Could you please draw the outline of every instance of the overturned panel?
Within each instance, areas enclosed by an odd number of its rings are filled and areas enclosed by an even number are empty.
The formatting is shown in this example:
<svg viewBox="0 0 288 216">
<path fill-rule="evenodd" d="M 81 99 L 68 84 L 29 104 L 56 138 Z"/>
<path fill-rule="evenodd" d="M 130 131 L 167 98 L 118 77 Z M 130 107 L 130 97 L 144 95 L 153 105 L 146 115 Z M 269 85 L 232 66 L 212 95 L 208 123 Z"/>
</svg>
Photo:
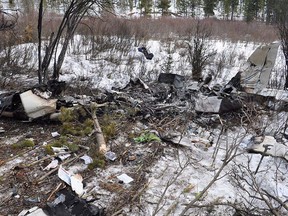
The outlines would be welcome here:
<svg viewBox="0 0 288 216">
<path fill-rule="evenodd" d="M 248 59 L 248 63 L 249 62 L 252 64 L 250 65 L 257 66 L 261 66 L 261 67 L 265 64 L 265 60 L 268 53 L 271 48 L 269 47 L 271 46 L 261 46 L 257 48 L 251 55 Z"/>
<path fill-rule="evenodd" d="M 248 93 L 252 93 L 256 94 L 260 92 L 260 91 L 268 86 L 269 81 L 272 70 L 275 64 L 276 59 L 278 50 L 280 44 L 278 43 L 272 43 L 270 44 L 265 46 L 261 46 L 256 49 L 248 59 L 245 67 L 241 72 L 240 86 L 243 87 L 244 91 Z"/>
<path fill-rule="evenodd" d="M 233 100 L 228 98 L 220 98 L 216 96 L 211 96 L 213 97 L 203 97 L 198 99 L 195 104 L 195 110 L 196 112 L 211 113 L 222 113 L 229 112 L 237 110 L 241 108 L 241 104 L 237 100 Z"/>
<path fill-rule="evenodd" d="M 23 106 L 28 117 L 34 119 L 56 112 L 56 105 L 57 99 L 44 99 L 36 95 L 30 90 L 20 94 L 20 96 Z"/>
</svg>

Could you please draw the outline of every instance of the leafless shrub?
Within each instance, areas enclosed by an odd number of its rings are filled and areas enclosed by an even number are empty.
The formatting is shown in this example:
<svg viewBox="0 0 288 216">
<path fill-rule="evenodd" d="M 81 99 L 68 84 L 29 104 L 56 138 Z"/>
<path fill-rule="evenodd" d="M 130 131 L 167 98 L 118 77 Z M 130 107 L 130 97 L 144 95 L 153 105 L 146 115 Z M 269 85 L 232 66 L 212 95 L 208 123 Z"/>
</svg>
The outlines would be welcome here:
<svg viewBox="0 0 288 216">
<path fill-rule="evenodd" d="M 191 18 L 178 18 L 164 17 L 157 19 L 148 19 L 143 17 L 139 18 L 124 19 L 111 15 L 107 15 L 100 19 L 87 17 L 82 20 L 76 31 L 76 34 L 102 36 L 102 35 L 111 36 L 111 35 L 118 36 L 125 39 L 134 37 L 136 46 L 141 41 L 153 38 L 163 39 L 171 37 L 171 35 L 183 37 L 187 36 L 187 29 L 197 25 L 198 20 Z M 211 27 L 212 37 L 223 39 L 229 39 L 233 41 L 246 40 L 264 42 L 269 42 L 277 40 L 277 36 L 274 27 L 257 22 L 252 22 L 248 24 L 246 22 L 236 21 L 228 21 L 213 19 L 208 19 L 200 20 L 201 25 L 208 25 Z M 30 10 L 28 14 L 19 14 L 18 24 L 14 27 L 18 34 L 24 36 L 26 26 L 32 26 L 32 41 L 37 41 L 37 12 L 34 10 Z M 54 13 L 45 13 L 43 19 L 43 27 L 42 34 L 43 38 L 49 38 L 51 31 L 55 33 L 61 22 L 61 17 Z"/>
<path fill-rule="evenodd" d="M 286 77 L 285 72 L 285 68 L 278 68 L 274 70 L 273 73 L 274 76 L 270 79 L 268 84 L 270 88 L 280 89 L 284 89 L 283 88 L 285 84 L 285 78 L 286 80 L 285 75 Z"/>
<path fill-rule="evenodd" d="M 33 53 L 33 46 L 25 45 L 21 47 L 13 46 L 12 47 L 9 43 L 13 43 L 8 41 L 8 43 L 9 44 L 3 44 L 3 45 L 0 57 L 0 67 L 1 75 L 4 77 L 9 76 L 11 79 L 14 75 L 19 74 L 25 74 L 33 72 Z"/>
<path fill-rule="evenodd" d="M 237 56 L 236 50 L 236 46 L 234 46 L 232 51 L 230 52 L 229 53 L 229 54 L 227 58 L 228 62 L 226 62 L 230 65 L 233 65 Z"/>
<path fill-rule="evenodd" d="M 223 70 L 227 63 L 227 59 L 226 54 L 225 52 L 221 52 L 221 53 L 218 58 L 217 60 L 216 58 L 216 67 L 215 76 L 216 78 L 220 76 Z"/>
<path fill-rule="evenodd" d="M 208 42 L 211 36 L 211 32 L 209 28 L 200 24 L 200 21 L 198 21 L 196 27 L 188 31 L 189 38 L 187 44 L 188 55 L 188 59 L 192 68 L 192 79 L 198 81 L 201 77 L 202 79 L 202 73 L 204 69 L 211 59 L 217 53 L 214 51 L 209 49 L 209 45 Z"/>
<path fill-rule="evenodd" d="M 279 167 L 281 162 L 276 163 L 276 169 L 274 181 L 276 181 L 275 188 L 271 188 L 271 185 L 267 185 L 264 181 L 269 181 L 266 176 L 268 170 L 263 170 L 259 173 L 256 174 L 251 165 L 252 161 L 252 157 L 248 155 L 246 162 L 236 164 L 235 163 L 231 173 L 231 178 L 233 182 L 237 187 L 239 191 L 240 198 L 238 208 L 246 212 L 250 212 L 250 214 L 263 215 L 282 215 L 287 213 L 288 209 L 285 203 L 288 202 L 279 198 L 277 185 L 277 181 L 279 181 L 277 176 L 280 172 Z"/>
<path fill-rule="evenodd" d="M 1 7 L 0 12 L 0 31 L 5 31 L 13 29 L 16 25 L 18 21 L 18 16 L 19 18 L 17 11 L 14 11 L 10 9 L 2 9 Z"/>
</svg>

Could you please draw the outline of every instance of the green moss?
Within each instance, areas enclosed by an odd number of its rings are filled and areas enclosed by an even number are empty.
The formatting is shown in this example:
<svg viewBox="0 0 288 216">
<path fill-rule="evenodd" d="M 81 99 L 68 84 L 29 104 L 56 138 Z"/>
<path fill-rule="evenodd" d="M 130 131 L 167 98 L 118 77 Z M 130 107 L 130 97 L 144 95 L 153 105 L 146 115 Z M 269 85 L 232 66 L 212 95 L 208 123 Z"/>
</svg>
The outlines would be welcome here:
<svg viewBox="0 0 288 216">
<path fill-rule="evenodd" d="M 58 147 L 67 146 L 69 142 L 68 141 L 68 137 L 66 136 L 59 136 L 61 137 L 50 144 L 51 145 L 54 147 Z"/>
<path fill-rule="evenodd" d="M 54 153 L 52 147 L 62 147 L 66 146 L 71 152 L 75 152 L 79 150 L 79 146 L 76 143 L 80 141 L 77 138 L 73 137 L 68 138 L 67 136 L 61 136 L 60 138 L 49 144 L 45 146 L 44 147 L 46 153 L 50 155 L 53 155 Z"/>
<path fill-rule="evenodd" d="M 117 135 L 117 125 L 115 121 L 112 119 L 116 116 L 112 115 L 105 114 L 100 121 L 100 125 L 101 125 L 102 132 L 106 140 L 106 142 L 113 138 Z"/>
<path fill-rule="evenodd" d="M 78 113 L 78 118 L 80 116 L 85 118 L 86 116 L 87 118 L 87 113 L 85 109 L 83 107 L 79 107 L 81 108 L 77 109 Z"/>
<path fill-rule="evenodd" d="M 83 130 L 84 135 L 88 135 L 91 134 L 94 128 L 94 123 L 92 119 L 86 119 L 83 124 L 84 129 Z"/>
<path fill-rule="evenodd" d="M 23 140 L 20 142 L 12 144 L 12 148 L 15 149 L 19 149 L 31 147 L 34 147 L 35 145 L 34 141 L 31 139 L 27 139 Z"/>
<path fill-rule="evenodd" d="M 67 122 L 74 122 L 80 120 L 84 121 L 83 120 L 87 119 L 87 113 L 84 108 L 79 106 L 79 107 L 73 109 L 69 108 L 61 108 L 61 114 L 59 118 L 62 123 Z"/>
<path fill-rule="evenodd" d="M 86 119 L 84 122 L 84 126 L 87 127 L 93 128 L 94 127 L 94 123 L 92 119 Z"/>
<path fill-rule="evenodd" d="M 67 143 L 67 146 L 71 152 L 75 152 L 79 150 L 79 146 L 77 144 L 73 143 L 69 143 L 68 145 Z"/>
<path fill-rule="evenodd" d="M 82 118 L 87 115 L 86 111 L 82 108 L 78 108 L 80 109 L 75 109 L 74 112 L 71 110 L 65 109 L 61 110 L 61 119 L 60 117 L 62 124 L 61 129 L 61 133 L 65 135 L 82 136 L 84 136 L 90 134 L 93 130 L 94 124 L 92 119 L 86 118 L 83 123 L 83 118 L 80 122 L 80 116 Z"/>
<path fill-rule="evenodd" d="M 128 139 L 133 140 L 135 139 L 133 138 L 137 138 L 136 137 L 135 133 L 130 133 L 132 132 L 128 133 Z"/>
<path fill-rule="evenodd" d="M 102 130 L 103 134 L 106 139 L 106 140 L 110 140 L 112 138 L 116 136 L 116 124 L 115 122 L 111 122 L 108 124 L 106 124 L 102 126 Z"/>
<path fill-rule="evenodd" d="M 53 155 L 54 153 L 51 145 L 49 144 L 45 146 L 44 147 L 45 153 L 49 155 Z"/>
<path fill-rule="evenodd" d="M 51 148 L 54 147 L 59 147 L 68 146 L 69 142 L 68 144 L 68 138 L 65 136 L 61 136 L 60 138 L 49 144 L 45 146 L 44 147 L 46 154 L 53 155 L 54 153 L 53 149 Z"/>
<path fill-rule="evenodd" d="M 94 158 L 92 163 L 88 165 L 88 169 L 93 170 L 95 168 L 99 168 L 104 169 L 105 167 L 105 160 L 100 159 L 96 158 Z"/>
<path fill-rule="evenodd" d="M 77 131 L 74 126 L 73 123 L 69 122 L 64 122 L 61 127 L 61 134 L 67 135 L 68 134 L 74 135 L 78 132 Z"/>
<path fill-rule="evenodd" d="M 136 107 L 137 108 L 132 107 L 128 107 L 125 109 L 127 113 L 127 117 L 128 116 L 132 117 L 137 115 L 137 114 L 140 110 L 140 109 Z"/>
<path fill-rule="evenodd" d="M 5 179 L 3 175 L 1 176 L 0 177 L 0 183 L 4 182 Z"/>
<path fill-rule="evenodd" d="M 183 189 L 183 193 L 190 193 L 191 191 L 195 186 L 196 185 L 190 184 Z"/>
<path fill-rule="evenodd" d="M 105 162 L 105 156 L 97 150 L 96 152 L 96 149 L 90 149 L 92 150 L 91 153 L 92 155 L 91 156 L 93 160 L 94 161 L 90 164 L 88 166 L 89 169 L 92 170 L 97 167 L 97 168 L 101 168 L 101 169 L 105 168 L 106 163 Z"/>
<path fill-rule="evenodd" d="M 160 142 L 161 140 L 158 136 L 153 133 L 152 133 L 147 132 L 142 134 L 138 137 L 134 138 L 134 141 L 138 143 L 146 143 L 154 141 L 156 141 Z"/>
<path fill-rule="evenodd" d="M 78 118 L 78 116 L 76 116 L 73 110 L 73 109 L 66 108 L 62 107 L 61 110 L 61 114 L 59 118 L 59 119 L 62 123 L 67 122 L 71 122 Z"/>
<path fill-rule="evenodd" d="M 84 128 L 83 133 L 84 135 L 88 135 L 92 133 L 93 129 L 89 127 L 85 127 L 87 128 Z"/>
</svg>

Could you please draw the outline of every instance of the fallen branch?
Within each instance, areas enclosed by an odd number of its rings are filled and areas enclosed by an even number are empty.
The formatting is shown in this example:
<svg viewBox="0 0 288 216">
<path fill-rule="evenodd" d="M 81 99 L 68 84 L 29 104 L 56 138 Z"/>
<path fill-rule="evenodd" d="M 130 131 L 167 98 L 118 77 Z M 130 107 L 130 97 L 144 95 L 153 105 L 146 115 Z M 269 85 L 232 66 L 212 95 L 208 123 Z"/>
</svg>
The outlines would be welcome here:
<svg viewBox="0 0 288 216">
<path fill-rule="evenodd" d="M 72 152 L 70 151 L 66 151 L 68 152 L 63 152 L 57 153 L 53 155 L 49 155 L 40 159 L 29 164 L 25 165 L 25 167 L 29 167 L 33 165 L 35 165 L 39 163 L 48 159 L 56 157 L 60 155 L 69 154 Z"/>
<path fill-rule="evenodd" d="M 92 103 L 91 106 L 91 113 L 92 119 L 94 123 L 94 127 L 96 136 L 96 140 L 99 146 L 99 152 L 105 154 L 107 151 L 107 147 L 101 128 L 98 119 L 96 115 L 96 110 L 99 106 L 100 107 L 105 105 L 99 105 L 95 103 Z"/>
<path fill-rule="evenodd" d="M 49 201 L 54 194 L 58 191 L 62 184 L 62 182 L 58 184 L 56 188 L 52 191 L 47 199 L 47 203 Z"/>
</svg>

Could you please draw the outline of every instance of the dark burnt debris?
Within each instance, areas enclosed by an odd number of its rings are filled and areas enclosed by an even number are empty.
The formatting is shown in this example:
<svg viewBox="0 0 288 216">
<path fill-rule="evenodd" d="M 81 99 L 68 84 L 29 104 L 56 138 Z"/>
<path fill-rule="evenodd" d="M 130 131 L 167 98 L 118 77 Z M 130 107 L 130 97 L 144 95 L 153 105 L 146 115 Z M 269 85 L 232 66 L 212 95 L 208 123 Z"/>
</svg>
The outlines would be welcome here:
<svg viewBox="0 0 288 216">
<path fill-rule="evenodd" d="M 147 47 L 139 47 L 138 50 L 139 52 L 143 53 L 146 58 L 146 59 L 151 60 L 152 60 L 153 56 L 154 57 L 153 53 L 149 53 L 146 48 Z"/>
<path fill-rule="evenodd" d="M 104 209 L 101 209 L 91 204 L 84 199 L 78 197 L 68 188 L 64 188 L 57 192 L 56 196 L 57 196 L 55 200 L 53 202 L 49 203 L 45 206 L 44 211 L 46 213 L 50 216 L 69 216 L 73 215 L 82 216 L 104 216 Z"/>
<path fill-rule="evenodd" d="M 68 107 L 72 106 L 71 100 L 67 102 L 60 99 L 57 99 L 65 89 L 66 83 L 53 80 L 54 81 L 50 81 L 45 85 L 37 85 L 27 89 L 19 91 L 13 92 L 4 93 L 0 95 L 0 116 L 8 117 L 12 117 L 17 119 L 28 120 L 32 121 L 39 118 L 52 120 L 56 119 L 55 114 L 59 113 L 60 108 L 63 106 Z"/>
</svg>

